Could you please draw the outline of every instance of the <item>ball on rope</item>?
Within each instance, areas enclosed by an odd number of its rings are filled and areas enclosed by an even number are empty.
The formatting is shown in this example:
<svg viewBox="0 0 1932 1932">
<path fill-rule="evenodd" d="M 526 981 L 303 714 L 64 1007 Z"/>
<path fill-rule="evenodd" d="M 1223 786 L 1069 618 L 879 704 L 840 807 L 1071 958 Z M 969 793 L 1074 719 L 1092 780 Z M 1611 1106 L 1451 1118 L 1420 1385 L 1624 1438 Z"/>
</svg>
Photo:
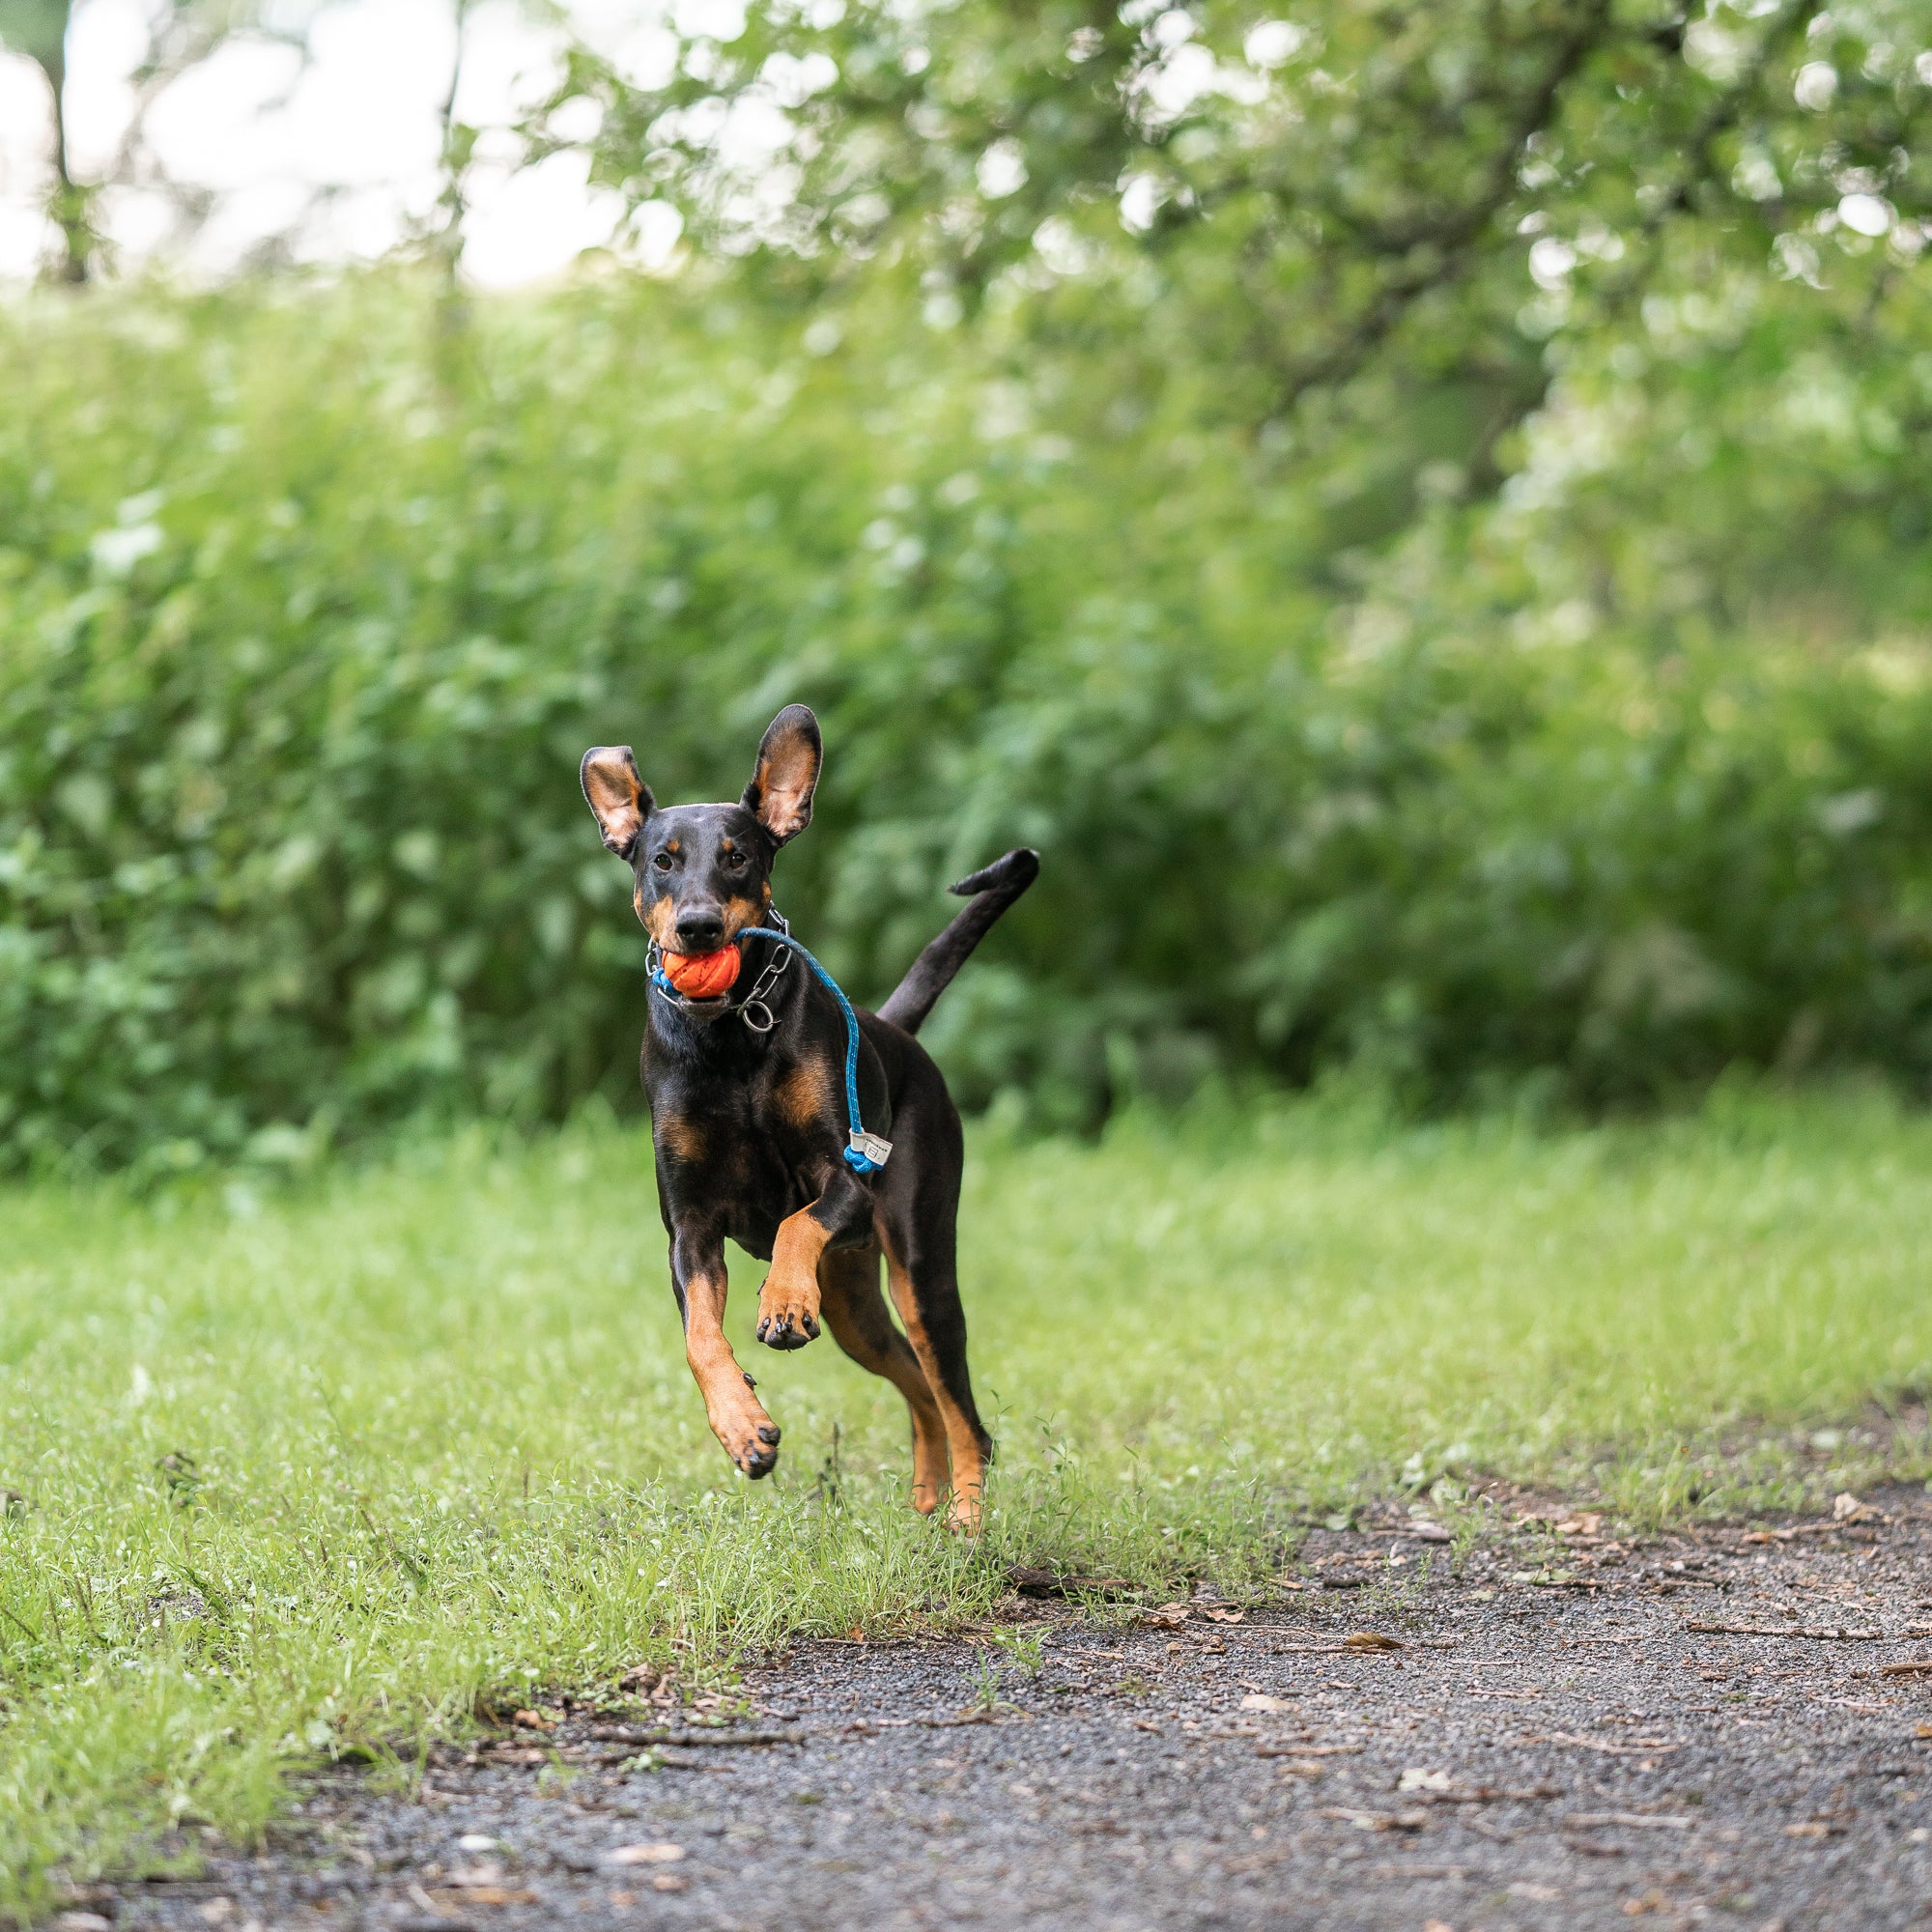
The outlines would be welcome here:
<svg viewBox="0 0 1932 1932">
<path fill-rule="evenodd" d="M 737 947 L 733 945 L 701 954 L 682 954 L 666 952 L 661 955 L 664 975 L 679 994 L 688 999 L 704 1000 L 719 997 L 733 985 L 740 972 L 741 958 Z"/>
</svg>

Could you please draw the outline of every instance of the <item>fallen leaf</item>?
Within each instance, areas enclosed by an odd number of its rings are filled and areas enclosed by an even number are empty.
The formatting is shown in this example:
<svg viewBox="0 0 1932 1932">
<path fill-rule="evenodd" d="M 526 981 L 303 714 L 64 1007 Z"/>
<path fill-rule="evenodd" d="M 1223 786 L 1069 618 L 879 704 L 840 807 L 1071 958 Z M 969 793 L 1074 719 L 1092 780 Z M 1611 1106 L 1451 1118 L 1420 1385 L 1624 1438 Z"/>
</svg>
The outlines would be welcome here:
<svg viewBox="0 0 1932 1932">
<path fill-rule="evenodd" d="M 683 1846 L 672 1843 L 660 1842 L 656 1843 L 636 1843 L 615 1848 L 604 1855 L 604 1861 L 611 1864 L 625 1866 L 672 1862 L 683 1860 L 686 1855 Z"/>
<path fill-rule="evenodd" d="M 1331 1806 L 1322 1808 L 1317 1815 L 1349 1823 L 1359 1829 L 1382 1832 L 1420 1832 L 1429 1823 L 1428 1812 L 1419 1810 L 1396 1813 L 1382 1813 L 1348 1807 Z"/>
<path fill-rule="evenodd" d="M 1808 1820 L 1784 1827 L 1784 1835 L 1796 1838 L 1818 1839 L 1836 1834 L 1842 1831 L 1842 1827 L 1827 1820 Z"/>
<path fill-rule="evenodd" d="M 1611 1754 L 1630 1755 L 1672 1752 L 1682 1747 L 1678 1745 L 1655 1740 L 1640 1740 L 1625 1744 L 1559 1732 L 1550 1734 L 1547 1741 L 1551 1743 L 1590 1748 Z"/>
<path fill-rule="evenodd" d="M 673 1892 L 688 1889 L 692 1882 L 688 1877 L 674 1874 L 661 1873 L 654 1876 L 651 1882 L 654 1889 L 660 1892 Z"/>
<path fill-rule="evenodd" d="M 1157 1628 L 1178 1629 L 1192 1615 L 1192 1606 L 1182 1601 L 1162 1605 L 1145 1612 L 1143 1616 L 1143 1623 Z"/>
<path fill-rule="evenodd" d="M 1696 1821 L 1689 1816 L 1668 1814 L 1610 1812 L 1596 1814 L 1574 1813 L 1559 1821 L 1562 1828 L 1596 1828 L 1612 1827 L 1690 1829 Z"/>
<path fill-rule="evenodd" d="M 1203 1608 L 1202 1614 L 1211 1621 L 1223 1624 L 1238 1624 L 1245 1621 L 1246 1612 L 1242 1609 L 1214 1606 Z"/>
<path fill-rule="evenodd" d="M 1239 1711 L 1262 1713 L 1290 1712 L 1297 1708 L 1294 1702 L 1264 1693 L 1250 1693 L 1242 1697 L 1238 1706 Z"/>
<path fill-rule="evenodd" d="M 1920 1723 L 1915 1727 L 1915 1737 L 1920 1739 L 1932 1739 L 1932 1724 Z"/>
<path fill-rule="evenodd" d="M 1833 1498 L 1832 1510 L 1833 1521 L 1842 1523 L 1853 1523 L 1867 1520 L 1876 1514 L 1852 1492 L 1840 1492 Z"/>
<path fill-rule="evenodd" d="M 1580 1535 L 1594 1537 L 1600 1532 L 1603 1518 L 1600 1512 L 1580 1512 L 1573 1517 L 1557 1522 L 1553 1527 L 1558 1535 Z"/>
<path fill-rule="evenodd" d="M 542 1731 L 555 1730 L 559 1721 L 556 1718 L 533 1709 L 524 1709 L 514 1713 L 512 1722 L 515 1726 Z"/>
<path fill-rule="evenodd" d="M 1638 1897 L 1624 1900 L 1621 1909 L 1626 1916 L 1634 1917 L 1648 1913 L 1658 1913 L 1666 1909 L 1666 1901 L 1661 1890 L 1653 1889 Z"/>
<path fill-rule="evenodd" d="M 1432 1771 L 1417 1767 L 1404 1769 L 1400 1775 L 1397 1787 L 1398 1792 L 1416 1790 L 1446 1792 L 1453 1788 L 1453 1777 L 1445 1771 Z"/>
<path fill-rule="evenodd" d="M 1405 1648 L 1400 1640 L 1382 1634 L 1364 1630 L 1351 1632 L 1345 1636 L 1344 1643 L 1348 1649 L 1366 1652 L 1392 1652 Z"/>
</svg>

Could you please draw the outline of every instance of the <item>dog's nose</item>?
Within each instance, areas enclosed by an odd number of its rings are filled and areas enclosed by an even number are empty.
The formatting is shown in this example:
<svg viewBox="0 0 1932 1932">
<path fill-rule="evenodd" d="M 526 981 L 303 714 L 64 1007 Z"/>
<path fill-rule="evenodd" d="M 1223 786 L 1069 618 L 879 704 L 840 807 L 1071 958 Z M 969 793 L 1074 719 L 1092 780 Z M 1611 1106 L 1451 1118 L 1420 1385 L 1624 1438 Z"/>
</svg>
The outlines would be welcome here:
<svg viewBox="0 0 1932 1932">
<path fill-rule="evenodd" d="M 679 915 L 676 923 L 676 933 L 681 949 L 690 953 L 703 953 L 718 950 L 724 938 L 724 922 L 716 913 L 696 911 Z"/>
</svg>

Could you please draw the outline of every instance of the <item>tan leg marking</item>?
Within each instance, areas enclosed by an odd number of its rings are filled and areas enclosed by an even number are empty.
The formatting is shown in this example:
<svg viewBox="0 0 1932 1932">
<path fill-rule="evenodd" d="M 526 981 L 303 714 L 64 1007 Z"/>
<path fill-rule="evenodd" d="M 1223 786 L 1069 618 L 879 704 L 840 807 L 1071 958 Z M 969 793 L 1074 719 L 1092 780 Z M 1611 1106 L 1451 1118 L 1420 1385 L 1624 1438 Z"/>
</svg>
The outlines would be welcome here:
<svg viewBox="0 0 1932 1932">
<path fill-rule="evenodd" d="M 949 1519 L 952 1526 L 971 1534 L 979 1528 L 984 1478 L 983 1455 L 970 1421 L 945 1386 L 937 1360 L 920 1316 L 910 1275 L 888 1247 L 886 1257 L 893 1300 L 940 1413 L 950 1452 L 952 1501 Z"/>
<path fill-rule="evenodd" d="M 753 1391 L 748 1378 L 734 1357 L 723 1327 L 728 1278 L 722 1272 L 697 1276 L 686 1284 L 686 1358 L 702 1395 L 712 1430 L 730 1458 L 744 1473 L 754 1478 L 765 1475 L 777 1464 L 780 1431 Z"/>
<path fill-rule="evenodd" d="M 839 1348 L 859 1365 L 894 1383 L 908 1404 L 913 1439 L 914 1468 L 911 1501 L 916 1511 L 928 1516 L 938 1507 L 948 1483 L 947 1437 L 930 1384 L 906 1340 L 893 1325 L 878 1290 L 879 1250 L 875 1248 L 825 1254 L 819 1264 L 825 1321 Z"/>
<path fill-rule="evenodd" d="M 820 1297 L 818 1268 L 831 1234 L 806 1208 L 781 1222 L 774 1245 L 773 1262 L 760 1291 L 757 1339 L 781 1350 L 802 1348 L 819 1334 Z"/>
</svg>

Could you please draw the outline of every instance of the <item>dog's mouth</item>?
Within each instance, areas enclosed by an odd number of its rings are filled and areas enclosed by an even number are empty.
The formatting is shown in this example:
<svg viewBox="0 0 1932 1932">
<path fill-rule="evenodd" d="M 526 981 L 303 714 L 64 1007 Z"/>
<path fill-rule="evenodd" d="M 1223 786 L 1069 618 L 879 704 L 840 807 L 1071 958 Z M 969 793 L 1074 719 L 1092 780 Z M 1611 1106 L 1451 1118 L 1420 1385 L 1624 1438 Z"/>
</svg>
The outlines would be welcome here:
<svg viewBox="0 0 1932 1932">
<path fill-rule="evenodd" d="M 723 1006 L 725 996 L 738 979 L 742 963 L 737 945 L 731 944 L 708 952 L 695 954 L 662 952 L 663 974 L 681 997 L 695 1004 Z"/>
</svg>

